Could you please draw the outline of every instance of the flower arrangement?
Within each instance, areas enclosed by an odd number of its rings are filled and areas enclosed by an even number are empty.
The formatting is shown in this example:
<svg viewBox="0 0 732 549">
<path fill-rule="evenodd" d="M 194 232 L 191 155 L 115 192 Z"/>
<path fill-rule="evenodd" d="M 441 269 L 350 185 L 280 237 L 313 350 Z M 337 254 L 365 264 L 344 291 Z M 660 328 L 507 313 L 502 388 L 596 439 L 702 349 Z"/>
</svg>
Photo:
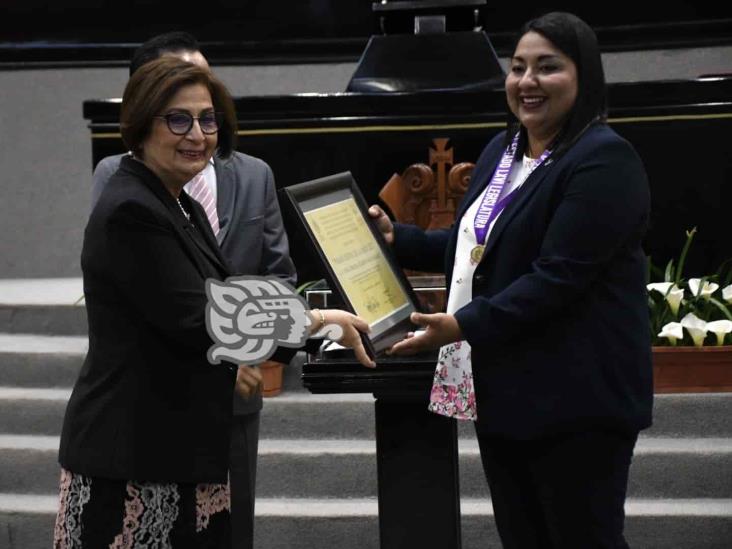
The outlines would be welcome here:
<svg viewBox="0 0 732 549">
<path fill-rule="evenodd" d="M 653 345 L 659 346 L 670 345 L 693 345 L 699 347 L 706 345 L 721 345 L 732 342 L 732 314 L 729 306 L 732 302 L 732 260 L 725 261 L 715 274 L 696 278 L 684 279 L 682 275 L 685 259 L 697 228 L 686 232 L 687 238 L 676 267 L 671 259 L 663 272 L 663 281 L 647 284 Z"/>
</svg>

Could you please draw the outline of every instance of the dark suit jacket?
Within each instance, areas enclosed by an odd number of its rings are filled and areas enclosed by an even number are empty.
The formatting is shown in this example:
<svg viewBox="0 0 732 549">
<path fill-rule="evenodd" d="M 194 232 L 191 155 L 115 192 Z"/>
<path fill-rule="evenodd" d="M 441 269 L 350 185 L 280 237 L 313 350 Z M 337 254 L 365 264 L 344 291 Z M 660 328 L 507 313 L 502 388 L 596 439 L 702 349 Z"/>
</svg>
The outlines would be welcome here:
<svg viewBox="0 0 732 549">
<path fill-rule="evenodd" d="M 563 156 L 549 160 L 531 174 L 512 203 L 503 211 L 488 239 L 485 254 L 473 277 L 473 300 L 454 314 L 471 348 L 479 432 L 522 439 L 591 428 L 604 428 L 636 431 L 651 425 L 652 379 L 650 339 L 645 284 L 646 258 L 640 246 L 649 218 L 649 190 L 644 168 L 633 148 L 604 124 L 593 125 Z M 421 270 L 445 270 L 449 289 L 457 238 L 457 223 L 452 230 L 425 232 L 410 226 L 397 225 L 394 249 L 404 265 Z M 504 150 L 504 132 L 493 139 L 481 154 L 456 219 L 460 219 L 488 182 Z"/>
<path fill-rule="evenodd" d="M 201 207 L 182 192 L 180 198 L 192 216 L 188 223 L 176 202 L 156 176 L 141 163 L 126 157 L 92 212 L 85 233 L 82 262 L 89 327 L 89 351 L 67 408 L 61 437 L 60 464 L 71 471 L 93 476 L 144 481 L 227 482 L 231 405 L 234 377 L 233 365 L 210 365 L 205 354 L 212 342 L 205 328 L 206 278 L 224 279 L 230 273 Z"/>
<path fill-rule="evenodd" d="M 263 160 L 236 151 L 227 159 L 213 158 L 217 184 L 217 207 L 220 229 L 217 239 L 223 254 L 231 266 L 233 275 L 275 275 L 294 286 L 296 280 L 296 271 L 289 254 L 289 246 L 277 200 L 273 174 L 269 166 Z M 109 179 L 119 166 L 120 161 L 125 155 L 117 155 L 102 159 L 94 171 L 92 194 L 92 209 L 99 199 Z M 234 414 L 254 413 L 262 408 L 261 394 L 245 399 L 236 394 L 234 398 Z M 288 363 L 294 352 L 283 347 L 271 358 Z"/>
</svg>

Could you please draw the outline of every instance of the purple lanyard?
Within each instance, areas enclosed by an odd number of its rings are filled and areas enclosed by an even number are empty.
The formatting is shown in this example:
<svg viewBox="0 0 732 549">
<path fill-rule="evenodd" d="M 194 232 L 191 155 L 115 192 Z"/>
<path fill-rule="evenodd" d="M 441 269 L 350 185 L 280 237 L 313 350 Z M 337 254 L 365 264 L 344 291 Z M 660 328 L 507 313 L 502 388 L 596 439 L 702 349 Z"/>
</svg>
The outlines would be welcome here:
<svg viewBox="0 0 732 549">
<path fill-rule="evenodd" d="M 510 174 L 518 143 L 519 133 L 517 133 L 510 144 L 504 152 L 500 161 L 485 191 L 474 220 L 474 228 L 477 244 L 483 245 L 491 223 L 511 201 L 516 195 L 516 189 L 504 197 L 500 197 Z M 552 152 L 548 149 L 541 154 L 530 173 L 542 164 Z"/>
</svg>

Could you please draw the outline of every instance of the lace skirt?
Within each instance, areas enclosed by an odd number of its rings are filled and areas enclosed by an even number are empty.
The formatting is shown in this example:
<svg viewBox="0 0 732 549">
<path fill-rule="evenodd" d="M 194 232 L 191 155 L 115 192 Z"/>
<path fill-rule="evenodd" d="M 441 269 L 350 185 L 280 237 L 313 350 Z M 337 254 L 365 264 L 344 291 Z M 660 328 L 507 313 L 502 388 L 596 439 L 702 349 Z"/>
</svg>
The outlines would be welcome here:
<svg viewBox="0 0 732 549">
<path fill-rule="evenodd" d="M 102 548 L 119 549 L 126 548 L 167 549 L 192 548 L 229 549 L 231 545 L 230 536 L 230 500 L 228 484 L 195 484 L 138 482 L 88 477 L 62 469 L 60 485 L 60 504 L 55 526 L 54 549 Z"/>
</svg>

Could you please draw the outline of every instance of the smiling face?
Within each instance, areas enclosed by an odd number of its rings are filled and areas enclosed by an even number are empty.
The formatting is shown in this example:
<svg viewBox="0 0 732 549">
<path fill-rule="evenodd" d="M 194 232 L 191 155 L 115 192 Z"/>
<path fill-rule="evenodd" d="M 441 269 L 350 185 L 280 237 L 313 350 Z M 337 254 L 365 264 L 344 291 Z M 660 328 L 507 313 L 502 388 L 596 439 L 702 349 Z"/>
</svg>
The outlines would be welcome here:
<svg viewBox="0 0 732 549">
<path fill-rule="evenodd" d="M 217 146 L 217 134 L 203 134 L 196 119 L 190 130 L 184 135 L 177 135 L 171 132 L 164 118 L 153 118 L 151 132 L 142 144 L 142 160 L 163 182 L 168 189 L 176 196 L 182 187 L 206 166 Z M 191 84 L 181 88 L 173 97 L 166 107 L 158 115 L 164 115 L 175 112 L 186 112 L 195 117 L 199 117 L 208 112 L 212 112 L 214 108 L 208 88 L 202 84 Z"/>
<path fill-rule="evenodd" d="M 530 31 L 521 38 L 512 57 L 505 85 L 508 105 L 512 112 L 527 130 L 529 139 L 530 153 L 534 156 L 539 155 L 561 129 L 573 107 L 578 93 L 577 70 L 575 63 L 540 34 Z"/>
</svg>

